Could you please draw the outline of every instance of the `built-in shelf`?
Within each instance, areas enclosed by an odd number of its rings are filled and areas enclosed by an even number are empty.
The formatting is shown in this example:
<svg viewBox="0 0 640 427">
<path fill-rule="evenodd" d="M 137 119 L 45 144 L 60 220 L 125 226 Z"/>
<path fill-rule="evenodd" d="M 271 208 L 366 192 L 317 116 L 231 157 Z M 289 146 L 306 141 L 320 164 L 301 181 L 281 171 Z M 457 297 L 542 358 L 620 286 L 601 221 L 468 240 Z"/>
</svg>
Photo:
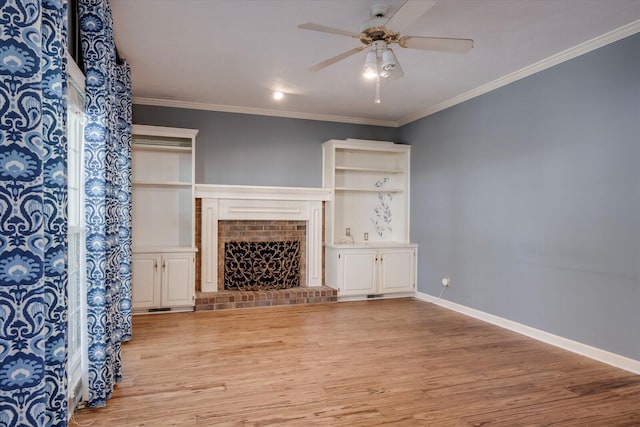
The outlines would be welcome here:
<svg viewBox="0 0 640 427">
<path fill-rule="evenodd" d="M 335 169 L 337 171 L 360 172 L 382 173 L 383 174 L 398 174 L 406 172 L 401 169 L 395 169 L 373 168 L 360 167 L 344 166 L 336 166 Z"/>
<path fill-rule="evenodd" d="M 179 152 L 189 153 L 193 150 L 191 147 L 183 146 L 176 146 L 168 145 L 164 146 L 159 144 L 133 143 L 133 150 L 150 151 L 173 152 Z"/>
<path fill-rule="evenodd" d="M 193 246 L 134 246 L 131 250 L 135 253 L 153 253 L 162 252 L 185 253 L 193 253 L 197 252 L 197 248 Z"/>
<path fill-rule="evenodd" d="M 178 187 L 191 188 L 192 184 L 191 182 L 180 182 L 176 181 L 172 182 L 166 181 L 134 181 L 132 184 L 135 186 L 161 187 Z"/>
<path fill-rule="evenodd" d="M 334 191 L 351 192 L 361 192 L 384 193 L 399 193 L 404 191 L 403 189 L 393 188 L 368 188 L 346 187 L 336 187 Z"/>
</svg>

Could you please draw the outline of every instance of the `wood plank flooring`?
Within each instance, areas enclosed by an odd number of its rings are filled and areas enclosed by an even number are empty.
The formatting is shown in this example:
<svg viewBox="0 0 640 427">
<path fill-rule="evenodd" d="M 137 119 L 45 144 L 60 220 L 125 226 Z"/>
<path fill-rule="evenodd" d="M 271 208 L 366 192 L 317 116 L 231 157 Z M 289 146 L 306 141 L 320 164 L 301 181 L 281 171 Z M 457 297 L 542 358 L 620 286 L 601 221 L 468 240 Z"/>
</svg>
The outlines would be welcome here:
<svg viewBox="0 0 640 427">
<path fill-rule="evenodd" d="M 134 339 L 123 347 L 124 378 L 105 408 L 79 410 L 74 417 L 78 424 L 95 426 L 376 426 L 385 424 L 396 426 L 640 426 L 640 376 L 587 359 L 431 304 L 409 298 L 358 302 L 276 307 L 226 311 L 168 314 L 134 317 Z"/>
</svg>

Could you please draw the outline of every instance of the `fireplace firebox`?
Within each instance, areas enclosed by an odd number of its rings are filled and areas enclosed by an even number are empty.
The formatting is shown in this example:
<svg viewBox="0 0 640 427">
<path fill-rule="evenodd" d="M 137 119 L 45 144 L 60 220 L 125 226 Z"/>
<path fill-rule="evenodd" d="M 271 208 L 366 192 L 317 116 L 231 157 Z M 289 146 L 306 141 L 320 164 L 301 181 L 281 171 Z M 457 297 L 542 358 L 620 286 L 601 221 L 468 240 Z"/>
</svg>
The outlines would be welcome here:
<svg viewBox="0 0 640 427">
<path fill-rule="evenodd" d="M 225 242 L 224 259 L 224 286 L 226 290 L 258 291 L 267 290 L 287 289 L 300 286 L 300 243 L 296 241 L 238 242 L 240 241 Z"/>
<path fill-rule="evenodd" d="M 292 288 L 305 283 L 306 259 L 306 221 L 270 220 L 223 220 L 218 222 L 218 281 L 224 290 L 270 290 Z"/>
</svg>

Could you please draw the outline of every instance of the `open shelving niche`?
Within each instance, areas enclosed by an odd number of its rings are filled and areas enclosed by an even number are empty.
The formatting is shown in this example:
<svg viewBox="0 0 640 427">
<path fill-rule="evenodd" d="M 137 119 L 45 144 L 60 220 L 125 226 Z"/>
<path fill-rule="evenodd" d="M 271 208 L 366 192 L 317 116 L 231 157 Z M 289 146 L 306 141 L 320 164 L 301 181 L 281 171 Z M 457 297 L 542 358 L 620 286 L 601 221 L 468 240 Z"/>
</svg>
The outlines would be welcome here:
<svg viewBox="0 0 640 427">
<path fill-rule="evenodd" d="M 348 139 L 343 141 L 332 140 L 324 144 L 324 164 L 323 187 L 335 189 L 335 199 L 327 204 L 327 228 L 326 243 L 331 244 L 358 243 L 409 243 L 409 237 L 409 146 L 378 141 L 369 141 Z M 345 235 L 348 227 L 353 238 Z M 364 241 L 366 232 L 368 240 Z"/>
<path fill-rule="evenodd" d="M 133 134 L 132 166 L 133 216 L 134 220 L 133 239 L 133 252 L 150 251 L 195 251 L 193 238 L 195 233 L 193 189 L 194 185 L 194 147 L 197 130 L 134 125 Z"/>
</svg>

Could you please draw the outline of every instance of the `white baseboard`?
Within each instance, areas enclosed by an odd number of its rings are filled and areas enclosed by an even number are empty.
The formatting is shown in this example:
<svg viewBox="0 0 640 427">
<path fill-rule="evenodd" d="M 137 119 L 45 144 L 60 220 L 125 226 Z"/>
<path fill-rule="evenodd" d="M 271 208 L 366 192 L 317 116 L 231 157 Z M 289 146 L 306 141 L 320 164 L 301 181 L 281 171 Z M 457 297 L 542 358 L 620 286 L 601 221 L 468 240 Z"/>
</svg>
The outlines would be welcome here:
<svg viewBox="0 0 640 427">
<path fill-rule="evenodd" d="M 403 293 L 385 294 L 371 298 L 362 295 L 352 296 L 338 296 L 338 302 L 359 301 L 370 301 L 384 299 L 405 298 L 409 297 L 409 298 L 414 296 L 414 292 L 405 292 Z"/>
<path fill-rule="evenodd" d="M 635 374 L 640 374 L 640 361 L 629 358 L 562 337 L 537 329 L 494 315 L 446 300 L 424 293 L 418 291 L 414 293 L 414 298 L 435 304 L 469 316 L 498 326 L 555 346 L 609 365 L 620 368 Z"/>
</svg>

